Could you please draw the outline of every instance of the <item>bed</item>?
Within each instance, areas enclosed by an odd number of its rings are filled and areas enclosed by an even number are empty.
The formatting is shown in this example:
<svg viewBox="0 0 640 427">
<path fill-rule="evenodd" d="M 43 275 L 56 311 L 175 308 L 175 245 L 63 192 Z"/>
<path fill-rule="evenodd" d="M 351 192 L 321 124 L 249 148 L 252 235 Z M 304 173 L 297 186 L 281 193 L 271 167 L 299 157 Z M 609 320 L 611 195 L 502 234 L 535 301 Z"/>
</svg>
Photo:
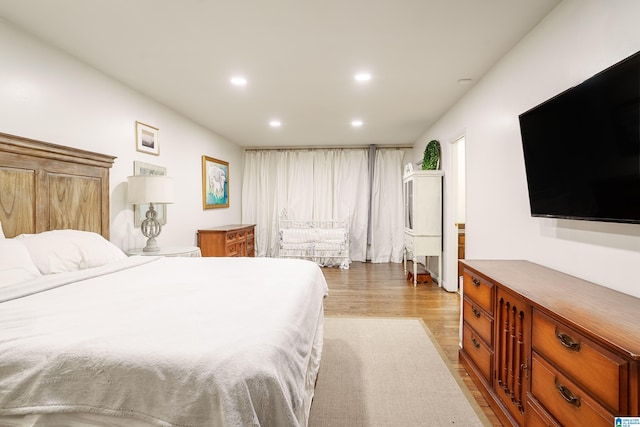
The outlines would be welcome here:
<svg viewBox="0 0 640 427">
<path fill-rule="evenodd" d="M 114 158 L 0 133 L 0 224 L 5 232 L 0 237 L 0 425 L 151 426 L 306 425 L 322 351 L 323 301 L 328 292 L 321 269 L 313 262 L 293 259 L 128 257 L 109 241 L 108 172 Z"/>
<path fill-rule="evenodd" d="M 279 257 L 284 258 L 296 258 L 312 260 L 321 266 L 337 266 L 348 270 L 350 261 L 349 254 L 349 218 L 324 220 L 302 219 L 288 219 L 286 210 L 280 214 L 278 223 Z"/>
</svg>

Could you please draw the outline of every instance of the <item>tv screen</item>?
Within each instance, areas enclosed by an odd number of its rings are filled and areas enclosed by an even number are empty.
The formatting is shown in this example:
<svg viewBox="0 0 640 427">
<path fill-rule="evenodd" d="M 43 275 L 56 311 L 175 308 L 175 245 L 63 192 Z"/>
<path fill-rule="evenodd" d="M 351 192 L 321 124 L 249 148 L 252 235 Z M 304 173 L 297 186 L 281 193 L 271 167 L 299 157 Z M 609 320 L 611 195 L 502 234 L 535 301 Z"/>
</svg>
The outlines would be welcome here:
<svg viewBox="0 0 640 427">
<path fill-rule="evenodd" d="M 532 216 L 630 223 L 640 223 L 640 51 L 578 85 L 544 102 L 519 116 L 530 205 Z"/>
</svg>

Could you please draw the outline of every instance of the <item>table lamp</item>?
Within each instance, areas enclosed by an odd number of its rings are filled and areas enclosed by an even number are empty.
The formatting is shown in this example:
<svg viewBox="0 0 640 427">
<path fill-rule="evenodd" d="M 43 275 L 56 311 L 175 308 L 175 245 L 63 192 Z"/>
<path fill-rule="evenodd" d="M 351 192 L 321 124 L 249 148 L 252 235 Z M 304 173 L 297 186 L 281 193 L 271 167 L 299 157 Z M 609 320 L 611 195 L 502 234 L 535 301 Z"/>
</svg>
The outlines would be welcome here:
<svg viewBox="0 0 640 427">
<path fill-rule="evenodd" d="M 159 252 L 160 248 L 157 243 L 156 238 L 161 232 L 161 226 L 157 218 L 157 213 L 153 204 L 164 204 L 173 203 L 174 195 L 173 179 L 166 176 L 154 175 L 127 176 L 128 186 L 128 193 L 127 199 L 130 204 L 144 204 L 148 203 L 149 207 L 145 215 L 146 219 L 142 221 L 141 228 L 142 234 L 148 239 L 146 245 L 143 249 L 143 252 Z"/>
</svg>

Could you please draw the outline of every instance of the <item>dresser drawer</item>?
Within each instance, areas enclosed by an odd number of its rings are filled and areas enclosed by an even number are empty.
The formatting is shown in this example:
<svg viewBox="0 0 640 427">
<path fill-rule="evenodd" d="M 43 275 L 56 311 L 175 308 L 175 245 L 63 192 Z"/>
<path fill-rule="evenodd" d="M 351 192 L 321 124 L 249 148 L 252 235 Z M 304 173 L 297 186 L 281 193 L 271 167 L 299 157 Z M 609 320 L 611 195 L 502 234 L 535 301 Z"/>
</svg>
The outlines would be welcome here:
<svg viewBox="0 0 640 427">
<path fill-rule="evenodd" d="M 491 376 L 492 368 L 492 353 L 480 337 L 466 324 L 463 325 L 463 349 L 469 356 L 480 371 L 487 382 L 491 384 L 492 374 Z"/>
<path fill-rule="evenodd" d="M 543 355 L 555 365 L 564 373 L 576 380 L 592 394 L 617 413 L 626 413 L 628 408 L 625 402 L 621 402 L 620 390 L 625 387 L 628 375 L 628 362 L 584 337 L 573 329 L 534 309 L 533 318 L 533 338 L 532 345 L 534 350 Z"/>
<path fill-rule="evenodd" d="M 614 415 L 610 413 L 587 394 L 583 389 L 559 372 L 533 351 L 532 366 L 532 376 L 531 391 L 534 396 L 562 425 L 571 426 L 610 427 L 614 425 Z"/>
<path fill-rule="evenodd" d="M 493 293 L 494 285 L 471 273 L 466 269 L 464 273 L 463 293 L 481 306 L 484 310 L 493 315 Z"/>
<path fill-rule="evenodd" d="M 541 407 L 539 403 L 529 394 L 527 398 L 526 407 L 526 418 L 525 425 L 528 427 L 562 427 L 547 413 L 545 409 Z"/>
<path fill-rule="evenodd" d="M 493 340 L 493 319 L 482 310 L 472 301 L 465 297 L 463 301 L 463 318 L 488 345 L 493 348 L 494 343 Z"/>
<path fill-rule="evenodd" d="M 226 247 L 225 256 L 230 257 L 237 257 L 239 253 L 239 245 L 235 243 L 228 243 Z"/>
<path fill-rule="evenodd" d="M 238 233 L 236 231 L 226 232 L 226 242 L 228 243 L 237 241 L 238 237 Z"/>
</svg>

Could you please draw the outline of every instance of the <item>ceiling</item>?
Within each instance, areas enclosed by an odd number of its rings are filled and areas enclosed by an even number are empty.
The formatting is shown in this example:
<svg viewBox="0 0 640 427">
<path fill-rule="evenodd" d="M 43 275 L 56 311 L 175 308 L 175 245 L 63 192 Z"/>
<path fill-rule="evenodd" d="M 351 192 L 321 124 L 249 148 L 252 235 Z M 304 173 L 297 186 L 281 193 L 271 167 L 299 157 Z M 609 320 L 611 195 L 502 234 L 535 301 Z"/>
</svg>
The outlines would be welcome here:
<svg viewBox="0 0 640 427">
<path fill-rule="evenodd" d="M 394 145 L 412 144 L 509 50 L 561 1 L 556 0 L 195 0 L 0 0 L 0 15 L 17 26 L 237 144 L 247 147 L 274 146 Z M 241 74 L 248 80 L 244 88 L 231 85 L 230 77 Z M 364 71 L 371 74 L 369 82 L 357 83 L 353 74 Z M 280 119 L 282 127 L 270 128 L 269 120 Z M 350 123 L 355 119 L 362 119 L 363 125 L 355 129 Z M 460 84 L 459 79 L 471 79 L 470 83 Z"/>
</svg>

